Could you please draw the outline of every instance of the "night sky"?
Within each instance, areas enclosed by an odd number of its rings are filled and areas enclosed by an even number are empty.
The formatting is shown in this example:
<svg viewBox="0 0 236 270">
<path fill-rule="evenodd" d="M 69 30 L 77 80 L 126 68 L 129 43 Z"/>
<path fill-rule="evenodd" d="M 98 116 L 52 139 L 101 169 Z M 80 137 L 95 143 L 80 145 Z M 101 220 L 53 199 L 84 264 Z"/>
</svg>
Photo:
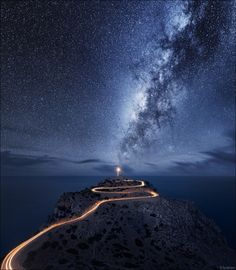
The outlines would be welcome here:
<svg viewBox="0 0 236 270">
<path fill-rule="evenodd" d="M 3 1 L 1 12 L 2 27 L 1 36 L 2 45 L 1 96 L 1 156 L 2 174 L 7 175 L 108 175 L 113 174 L 114 165 L 121 164 L 127 175 L 234 175 L 235 157 L 234 129 L 235 125 L 234 81 L 235 69 L 235 1 L 177 1 Z"/>
</svg>

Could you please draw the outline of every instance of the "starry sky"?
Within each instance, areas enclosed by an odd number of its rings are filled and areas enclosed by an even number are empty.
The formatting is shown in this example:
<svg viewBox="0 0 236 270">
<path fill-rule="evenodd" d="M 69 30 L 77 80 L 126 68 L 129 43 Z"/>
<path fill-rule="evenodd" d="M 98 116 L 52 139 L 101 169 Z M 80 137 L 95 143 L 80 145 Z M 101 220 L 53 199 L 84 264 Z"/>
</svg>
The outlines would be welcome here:
<svg viewBox="0 0 236 270">
<path fill-rule="evenodd" d="M 235 161 L 235 111 L 234 94 L 235 78 L 235 1 L 189 1 L 180 0 L 166 1 L 32 1 L 2 1 L 1 8 L 2 29 L 1 34 L 2 55 L 1 90 L 1 166 L 3 175 L 111 175 L 114 171 L 114 166 L 120 164 L 127 175 L 219 175 L 230 176 L 234 175 Z"/>
</svg>

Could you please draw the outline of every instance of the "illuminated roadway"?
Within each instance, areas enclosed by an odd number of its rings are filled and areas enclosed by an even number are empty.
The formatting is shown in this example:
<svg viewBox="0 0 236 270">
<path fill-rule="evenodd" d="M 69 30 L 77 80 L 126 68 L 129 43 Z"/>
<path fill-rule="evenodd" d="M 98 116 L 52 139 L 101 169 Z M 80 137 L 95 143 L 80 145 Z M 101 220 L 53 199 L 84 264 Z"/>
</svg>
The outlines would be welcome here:
<svg viewBox="0 0 236 270">
<path fill-rule="evenodd" d="M 7 254 L 3 261 L 1 266 L 1 270 L 15 270 L 24 269 L 20 263 L 19 260 L 20 255 L 29 248 L 30 244 L 34 243 L 37 240 L 48 232 L 52 230 L 61 226 L 71 224 L 83 220 L 89 216 L 100 206 L 105 203 L 117 201 L 137 200 L 142 199 L 151 198 L 159 196 L 158 193 L 148 188 L 144 190 L 141 188 L 145 187 L 145 181 L 140 181 L 134 180 L 140 184 L 134 185 L 121 186 L 111 187 L 102 186 L 96 187 L 91 189 L 92 192 L 99 193 L 104 193 L 127 194 L 141 192 L 147 194 L 142 196 L 125 197 L 117 198 L 119 197 L 113 198 L 109 198 L 97 201 L 86 210 L 82 215 L 72 218 L 68 220 L 62 220 L 55 223 L 44 229 L 29 239 L 20 244 Z M 127 191 L 114 191 L 117 189 L 124 189 Z M 128 182 L 133 182 L 133 180 L 121 180 Z M 134 188 L 134 191 L 130 190 Z"/>
</svg>

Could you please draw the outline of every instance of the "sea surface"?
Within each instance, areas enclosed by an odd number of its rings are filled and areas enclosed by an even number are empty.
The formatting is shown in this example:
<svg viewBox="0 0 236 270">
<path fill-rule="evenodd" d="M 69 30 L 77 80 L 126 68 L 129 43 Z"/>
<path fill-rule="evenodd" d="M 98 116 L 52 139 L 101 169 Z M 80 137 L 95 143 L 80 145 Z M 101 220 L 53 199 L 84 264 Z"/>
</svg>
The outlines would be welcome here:
<svg viewBox="0 0 236 270">
<path fill-rule="evenodd" d="M 75 192 L 95 184 L 105 178 L 100 176 L 90 176 L 80 177 L 75 177 L 1 177 L 1 184 L 1 257 L 21 242 L 33 235 L 41 226 L 47 222 L 48 215 L 52 213 L 55 205 L 60 195 L 64 192 L 71 191 Z M 232 177 L 183 177 L 139 176 L 133 176 L 132 179 L 143 179 L 149 181 L 163 196 L 183 200 L 190 200 L 206 215 L 213 220 L 221 229 L 231 247 L 236 249 L 236 235 L 235 230 L 236 226 L 235 185 L 235 179 Z"/>
</svg>

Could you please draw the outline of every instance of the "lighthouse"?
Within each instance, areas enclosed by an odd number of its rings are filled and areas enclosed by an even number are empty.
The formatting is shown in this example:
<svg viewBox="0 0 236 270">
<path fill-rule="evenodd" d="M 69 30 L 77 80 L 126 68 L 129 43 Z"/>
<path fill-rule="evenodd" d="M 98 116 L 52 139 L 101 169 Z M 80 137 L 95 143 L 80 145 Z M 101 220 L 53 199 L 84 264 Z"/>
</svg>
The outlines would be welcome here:
<svg viewBox="0 0 236 270">
<path fill-rule="evenodd" d="M 116 174 L 116 176 L 119 177 L 121 172 L 122 171 L 120 166 L 118 166 L 115 168 Z"/>
</svg>

